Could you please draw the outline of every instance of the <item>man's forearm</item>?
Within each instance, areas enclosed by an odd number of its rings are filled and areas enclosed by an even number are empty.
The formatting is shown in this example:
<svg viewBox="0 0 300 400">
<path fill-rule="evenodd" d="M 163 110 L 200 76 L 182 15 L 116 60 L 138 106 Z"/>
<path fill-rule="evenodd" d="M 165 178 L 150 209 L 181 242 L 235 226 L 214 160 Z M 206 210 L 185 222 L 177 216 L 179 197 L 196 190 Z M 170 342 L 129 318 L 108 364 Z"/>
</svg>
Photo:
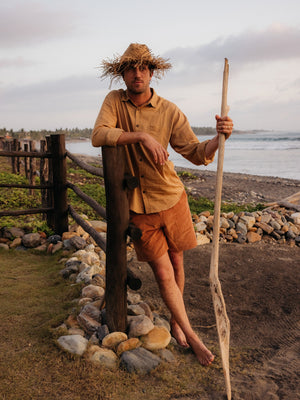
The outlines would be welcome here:
<svg viewBox="0 0 300 400">
<path fill-rule="evenodd" d="M 205 155 L 208 159 L 213 157 L 218 148 L 218 136 L 217 134 L 214 138 L 209 141 L 205 147 Z"/>
</svg>

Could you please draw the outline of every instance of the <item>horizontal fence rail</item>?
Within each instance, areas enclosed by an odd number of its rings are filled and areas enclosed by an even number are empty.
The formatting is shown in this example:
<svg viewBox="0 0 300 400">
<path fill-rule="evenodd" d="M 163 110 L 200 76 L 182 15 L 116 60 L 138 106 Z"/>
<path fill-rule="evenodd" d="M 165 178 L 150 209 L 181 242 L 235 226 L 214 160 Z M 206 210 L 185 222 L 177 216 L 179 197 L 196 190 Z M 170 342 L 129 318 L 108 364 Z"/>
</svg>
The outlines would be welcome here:
<svg viewBox="0 0 300 400">
<path fill-rule="evenodd" d="M 0 211 L 0 216 L 13 216 L 42 213 L 46 215 L 47 223 L 56 233 L 61 234 L 68 230 L 68 215 L 92 237 L 95 242 L 106 254 L 106 304 L 108 319 L 108 324 L 110 331 L 125 331 L 127 325 L 126 321 L 127 315 L 127 298 L 126 285 L 137 291 L 141 286 L 141 281 L 127 265 L 127 235 L 136 240 L 141 237 L 142 232 L 129 222 L 129 210 L 126 190 L 132 190 L 139 185 L 136 178 L 124 173 L 124 147 L 102 148 L 103 160 L 103 168 L 89 165 L 65 149 L 65 135 L 52 135 L 40 143 L 40 148 L 44 151 L 26 151 L 20 149 L 21 145 L 15 140 L 10 145 L 14 150 L 7 151 L 8 144 L 3 145 L 4 150 L 0 151 L 0 156 L 10 157 L 12 161 L 12 167 L 13 173 L 20 172 L 22 166 L 25 171 L 26 176 L 31 180 L 31 184 L 0 184 L 0 188 L 18 188 L 34 190 L 41 190 L 42 198 L 42 206 L 36 209 L 18 210 L 8 210 Z M 74 184 L 66 180 L 67 173 L 66 158 L 68 158 L 82 169 L 96 176 L 104 177 L 107 208 L 103 208 L 97 201 L 86 194 Z M 68 202 L 67 197 L 67 189 L 70 189 L 100 216 L 107 221 L 107 240 L 88 223 L 84 220 Z M 35 185 L 32 177 L 40 170 L 40 184 Z M 27 159 L 38 159 L 40 163 L 39 168 L 31 162 L 27 164 Z M 19 158 L 24 158 L 23 167 Z M 36 146 L 30 144 L 30 150 Z"/>
</svg>

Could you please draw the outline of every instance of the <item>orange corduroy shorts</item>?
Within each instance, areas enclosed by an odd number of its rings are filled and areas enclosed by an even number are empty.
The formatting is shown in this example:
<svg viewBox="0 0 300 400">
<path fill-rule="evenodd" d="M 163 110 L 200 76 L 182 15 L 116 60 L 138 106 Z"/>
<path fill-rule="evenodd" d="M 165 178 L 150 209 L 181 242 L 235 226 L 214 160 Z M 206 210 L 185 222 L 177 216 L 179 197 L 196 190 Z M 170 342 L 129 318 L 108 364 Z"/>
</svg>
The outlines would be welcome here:
<svg viewBox="0 0 300 400">
<path fill-rule="evenodd" d="M 134 225 L 142 230 L 142 236 L 138 241 L 133 241 L 138 260 L 141 261 L 154 261 L 170 250 L 178 252 L 190 249 L 196 247 L 197 243 L 186 193 L 184 191 L 180 199 L 174 206 L 167 210 L 150 214 L 137 214 L 130 211 L 130 220 Z"/>
</svg>

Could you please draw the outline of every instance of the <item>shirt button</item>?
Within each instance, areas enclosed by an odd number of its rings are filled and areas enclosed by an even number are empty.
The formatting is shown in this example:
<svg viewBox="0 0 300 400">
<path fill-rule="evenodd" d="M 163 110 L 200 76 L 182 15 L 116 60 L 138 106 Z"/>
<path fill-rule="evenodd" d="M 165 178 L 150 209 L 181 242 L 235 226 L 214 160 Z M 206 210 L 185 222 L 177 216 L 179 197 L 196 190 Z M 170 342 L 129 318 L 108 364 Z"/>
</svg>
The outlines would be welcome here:
<svg viewBox="0 0 300 400">
<path fill-rule="evenodd" d="M 141 175 L 141 178 L 144 178 L 144 175 Z"/>
<path fill-rule="evenodd" d="M 142 158 L 140 158 L 139 161 L 142 162 Z"/>
<path fill-rule="evenodd" d="M 139 127 L 139 124 L 136 124 L 136 127 Z"/>
<path fill-rule="evenodd" d="M 143 193 L 146 193 L 145 189 L 144 191 L 143 189 Z"/>
</svg>

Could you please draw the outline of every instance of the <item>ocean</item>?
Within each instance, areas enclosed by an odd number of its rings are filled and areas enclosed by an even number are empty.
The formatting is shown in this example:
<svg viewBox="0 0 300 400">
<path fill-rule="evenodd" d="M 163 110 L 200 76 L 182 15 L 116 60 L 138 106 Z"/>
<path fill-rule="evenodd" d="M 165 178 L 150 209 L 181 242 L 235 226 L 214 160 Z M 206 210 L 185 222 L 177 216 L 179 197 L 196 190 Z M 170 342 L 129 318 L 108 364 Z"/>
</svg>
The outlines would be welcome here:
<svg viewBox="0 0 300 400">
<path fill-rule="evenodd" d="M 269 131 L 256 131 L 252 133 L 233 133 L 230 138 L 225 144 L 225 150 L 223 172 L 241 173 L 264 176 L 287 178 L 300 180 L 300 133 L 295 132 Z M 66 141 L 66 147 L 71 153 L 97 156 L 101 154 L 101 149 L 93 147 L 88 139 L 78 141 Z M 175 166 L 200 170 L 204 169 L 209 170 L 216 171 L 217 167 L 217 154 L 214 162 L 205 167 L 203 166 L 195 166 L 173 150 L 169 148 L 170 159 Z M 198 136 L 199 140 L 203 141 L 212 137 L 210 136 Z"/>
</svg>

